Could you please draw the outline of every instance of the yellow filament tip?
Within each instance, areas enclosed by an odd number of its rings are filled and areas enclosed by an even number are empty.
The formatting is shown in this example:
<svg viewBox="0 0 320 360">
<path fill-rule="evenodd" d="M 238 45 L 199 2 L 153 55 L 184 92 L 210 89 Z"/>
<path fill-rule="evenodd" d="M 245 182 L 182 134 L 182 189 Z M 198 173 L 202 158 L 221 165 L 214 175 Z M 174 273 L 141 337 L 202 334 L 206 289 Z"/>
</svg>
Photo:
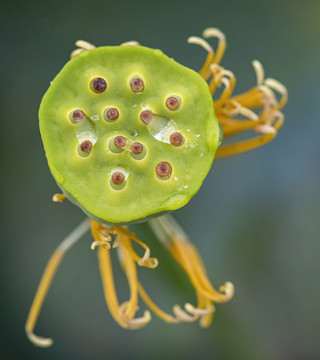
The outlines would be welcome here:
<svg viewBox="0 0 320 360">
<path fill-rule="evenodd" d="M 226 38 L 223 32 L 217 28 L 208 28 L 203 31 L 203 37 L 208 38 L 218 38 L 219 40 L 224 42 L 226 39 Z"/>
<path fill-rule="evenodd" d="M 140 44 L 139 42 L 135 41 L 126 41 L 128 42 L 124 42 L 119 45 L 121 46 L 139 46 Z"/>
<path fill-rule="evenodd" d="M 91 248 L 93 251 L 96 247 L 97 246 L 101 246 L 105 248 L 106 250 L 110 250 L 111 248 L 111 246 L 109 242 L 105 241 L 95 241 L 91 244 Z"/>
<path fill-rule="evenodd" d="M 48 347 L 52 346 L 53 342 L 54 341 L 50 338 L 48 338 L 40 337 L 36 335 L 32 332 L 30 331 L 26 331 L 26 333 L 30 341 L 35 345 L 39 347 Z"/>
<path fill-rule="evenodd" d="M 189 314 L 178 305 L 175 305 L 173 308 L 173 312 L 178 320 L 182 322 L 193 322 L 197 320 L 198 318 L 198 316 L 191 315 Z"/>
<path fill-rule="evenodd" d="M 192 36 L 188 38 L 187 41 L 190 44 L 195 44 L 200 46 L 208 52 L 211 53 L 213 53 L 213 49 L 209 43 L 205 40 L 199 37 L 193 36 Z"/>
<path fill-rule="evenodd" d="M 54 194 L 52 198 L 52 201 L 55 202 L 62 202 L 66 199 L 66 195 L 65 194 L 57 193 L 58 194 Z"/>
<path fill-rule="evenodd" d="M 86 41 L 82 40 L 77 40 L 79 41 L 76 41 L 75 45 L 80 48 L 84 50 L 92 50 L 96 48 L 94 45 Z"/>
<path fill-rule="evenodd" d="M 253 60 L 252 63 L 253 66 L 256 74 L 257 80 L 257 85 L 260 86 L 263 84 L 264 78 L 264 70 L 262 65 L 260 61 L 256 60 Z"/>
<path fill-rule="evenodd" d="M 75 49 L 74 52 L 73 50 L 70 56 L 71 59 L 75 58 L 77 56 L 85 50 L 81 48 L 77 48 L 79 49 Z"/>
</svg>

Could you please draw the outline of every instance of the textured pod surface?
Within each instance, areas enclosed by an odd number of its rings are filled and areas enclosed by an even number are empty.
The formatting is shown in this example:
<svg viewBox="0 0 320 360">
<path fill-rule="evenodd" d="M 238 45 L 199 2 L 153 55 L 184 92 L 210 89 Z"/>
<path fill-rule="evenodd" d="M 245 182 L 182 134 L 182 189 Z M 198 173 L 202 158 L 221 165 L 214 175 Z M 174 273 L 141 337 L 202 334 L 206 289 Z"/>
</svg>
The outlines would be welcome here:
<svg viewBox="0 0 320 360">
<path fill-rule="evenodd" d="M 94 50 L 84 52 L 68 62 L 52 83 L 42 101 L 39 113 L 41 133 L 49 166 L 58 184 L 72 201 L 78 205 L 91 217 L 107 223 L 128 223 L 141 220 L 151 215 L 177 209 L 185 205 L 200 187 L 210 168 L 219 143 L 219 125 L 214 113 L 212 98 L 205 81 L 195 72 L 175 62 L 160 51 L 138 46 L 101 47 Z M 159 177 L 156 170 L 160 162 L 170 163 L 171 169 L 169 176 Z M 146 123 L 141 120 L 140 114 L 147 110 L 153 114 L 151 121 Z M 126 139 L 126 145 L 122 148 L 116 147 L 114 140 L 118 135 Z M 175 133 L 180 133 L 183 140 L 173 146 L 170 136 Z M 92 87 L 96 79 L 104 79 L 106 86 L 99 86 L 99 93 Z M 122 173 L 124 181 L 120 185 L 112 180 L 114 173 Z M 142 145 L 143 150 L 137 154 L 133 150 L 132 144 L 137 142 Z M 82 144 L 89 141 L 92 145 L 89 150 L 84 152 Z M 80 109 L 86 115 L 75 122 Z M 166 101 L 173 97 L 179 102 L 178 107 L 174 101 L 170 100 L 171 108 Z M 143 86 L 136 89 L 140 82 L 134 79 L 142 79 Z"/>
</svg>

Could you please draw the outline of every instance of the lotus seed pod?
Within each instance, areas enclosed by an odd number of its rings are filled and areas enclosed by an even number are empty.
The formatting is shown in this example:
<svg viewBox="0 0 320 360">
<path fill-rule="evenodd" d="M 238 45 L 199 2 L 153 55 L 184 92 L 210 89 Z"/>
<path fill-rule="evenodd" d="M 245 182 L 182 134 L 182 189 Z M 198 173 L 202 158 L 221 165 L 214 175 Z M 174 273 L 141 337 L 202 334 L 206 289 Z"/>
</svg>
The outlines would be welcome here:
<svg viewBox="0 0 320 360">
<path fill-rule="evenodd" d="M 152 216 L 175 210 L 185 205 L 199 189 L 210 168 L 219 144 L 221 133 L 214 111 L 212 98 L 206 82 L 198 73 L 179 64 L 159 51 L 140 46 L 115 46 L 98 48 L 82 52 L 67 63 L 51 84 L 42 101 L 39 113 L 41 134 L 49 166 L 56 181 L 68 198 L 83 209 L 89 217 L 106 224 L 122 224 L 143 221 Z"/>
</svg>

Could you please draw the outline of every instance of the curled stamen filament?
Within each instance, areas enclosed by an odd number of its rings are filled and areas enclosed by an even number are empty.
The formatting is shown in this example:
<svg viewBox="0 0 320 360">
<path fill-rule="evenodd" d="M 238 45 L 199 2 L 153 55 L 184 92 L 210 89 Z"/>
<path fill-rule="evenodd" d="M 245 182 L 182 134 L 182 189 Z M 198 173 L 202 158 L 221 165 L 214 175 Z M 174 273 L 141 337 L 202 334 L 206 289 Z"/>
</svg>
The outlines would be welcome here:
<svg viewBox="0 0 320 360">
<path fill-rule="evenodd" d="M 151 257 L 150 256 L 150 248 L 144 243 L 136 237 L 136 235 L 124 229 L 116 227 L 114 227 L 118 232 L 121 231 L 124 235 L 125 233 L 126 237 L 139 244 L 145 251 L 143 257 L 140 257 L 134 250 L 130 242 L 128 244 L 127 242 L 129 252 L 130 252 L 135 261 L 141 266 L 152 268 L 152 269 L 158 266 L 158 259 Z"/>
<path fill-rule="evenodd" d="M 198 299 L 198 305 L 196 309 L 189 304 L 185 307 L 187 311 L 191 310 L 191 315 L 189 315 L 177 305 L 174 309 L 174 313 L 178 318 L 182 318 L 186 321 L 193 321 L 200 316 L 207 317 L 200 323 L 204 326 L 208 326 L 211 320 L 214 309 L 212 302 L 222 303 L 231 299 L 234 292 L 234 288 L 231 282 L 227 282 L 220 290 L 225 293 L 220 293 L 214 289 L 207 277 L 205 269 L 199 255 L 196 250 L 192 245 L 184 232 L 171 216 L 167 215 L 150 221 L 149 224 L 162 243 L 166 246 L 173 257 L 181 266 L 185 271 L 194 287 L 196 291 Z"/>
<path fill-rule="evenodd" d="M 77 227 L 73 230 L 69 236 L 64 239 L 55 251 L 49 260 L 41 279 L 29 312 L 25 328 L 27 335 L 31 342 L 40 347 L 48 347 L 52 345 L 53 341 L 51 338 L 46 338 L 40 337 L 34 334 L 34 329 L 43 304 L 52 281 L 60 263 L 66 253 L 84 234 L 90 227 L 89 219 L 86 219 Z"/>
<path fill-rule="evenodd" d="M 206 59 L 204 64 L 199 72 L 200 75 L 205 79 L 206 79 L 210 76 L 209 67 L 210 65 L 213 61 L 214 57 L 214 53 L 213 49 L 209 43 L 205 40 L 199 37 L 193 36 L 188 38 L 187 42 L 191 44 L 195 44 L 200 46 L 205 50 L 208 52 Z"/>
<path fill-rule="evenodd" d="M 218 40 L 218 45 L 215 58 L 214 59 L 214 63 L 219 64 L 224 54 L 226 47 L 226 39 L 224 33 L 222 32 L 217 28 L 208 28 L 203 31 L 203 36 L 206 38 L 217 38 Z"/>
<path fill-rule="evenodd" d="M 104 249 L 100 246 L 98 253 L 99 262 L 101 275 L 104 287 L 105 298 L 110 311 L 115 320 L 123 327 L 130 329 L 138 329 L 146 325 L 151 319 L 151 315 L 149 311 L 145 311 L 143 317 L 134 317 L 138 308 L 138 292 L 142 291 L 139 287 L 135 262 L 143 262 L 143 265 L 151 267 L 151 260 L 155 258 L 150 258 L 150 249 L 133 234 L 124 228 L 115 226 L 107 229 L 95 221 L 92 221 L 92 232 L 97 244 L 105 245 L 104 241 L 99 244 L 99 239 L 102 236 L 101 232 L 106 231 L 110 234 L 116 235 L 118 241 L 121 264 L 125 272 L 128 281 L 130 292 L 130 300 L 119 305 L 113 280 L 111 260 L 108 249 Z M 139 244 L 146 249 L 144 257 L 139 257 L 132 248 L 131 239 Z"/>
</svg>

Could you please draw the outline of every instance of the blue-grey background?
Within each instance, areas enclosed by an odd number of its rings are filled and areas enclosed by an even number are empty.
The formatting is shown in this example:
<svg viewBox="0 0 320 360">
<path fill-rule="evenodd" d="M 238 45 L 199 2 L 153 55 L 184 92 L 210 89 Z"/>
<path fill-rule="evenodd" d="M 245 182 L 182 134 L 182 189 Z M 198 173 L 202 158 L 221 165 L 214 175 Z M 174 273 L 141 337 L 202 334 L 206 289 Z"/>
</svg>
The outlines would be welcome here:
<svg viewBox="0 0 320 360">
<path fill-rule="evenodd" d="M 319 95 L 320 33 L 320 1 L 250 0 L 236 1 L 208 0 L 186 1 L 78 1 L 3 1 L 0 8 L 1 208 L 1 238 L 0 359 L 7 359 L 209 359 L 266 359 L 315 360 L 320 358 L 320 287 L 319 283 L 320 233 L 319 215 L 320 143 Z M 24 323 L 41 274 L 50 255 L 59 243 L 84 217 L 81 211 L 69 203 L 53 204 L 50 197 L 58 190 L 47 166 L 38 128 L 37 112 L 42 97 L 53 78 L 67 61 L 77 39 L 85 39 L 97 45 L 115 45 L 128 40 L 138 40 L 144 45 L 160 49 L 186 66 L 199 69 L 205 57 L 203 49 L 186 43 L 187 36 L 200 34 L 208 26 L 219 27 L 227 36 L 228 48 L 222 64 L 236 73 L 238 81 L 236 92 L 242 91 L 256 84 L 251 61 L 258 58 L 264 65 L 267 77 L 275 77 L 288 87 L 290 100 L 284 111 L 286 118 L 285 125 L 272 143 L 253 152 L 228 159 L 216 161 L 202 188 L 187 206 L 175 213 L 176 219 L 181 223 L 201 252 L 213 283 L 218 286 L 228 279 L 235 284 L 236 294 L 233 300 L 217 307 L 216 317 L 209 330 L 200 329 L 197 324 L 167 325 L 154 316 L 153 321 L 144 329 L 134 332 L 121 329 L 113 320 L 105 306 L 95 253 L 90 250 L 91 236 L 87 234 L 66 256 L 52 286 L 37 325 L 36 334 L 53 337 L 55 343 L 51 349 L 39 349 L 30 344 L 24 334 Z M 152 247 L 152 254 L 160 259 L 158 270 L 140 269 L 140 276 L 150 295 L 168 311 L 174 303 L 194 302 L 194 295 L 187 279 L 157 242 L 146 224 L 135 228 L 140 237 Z M 121 300 L 127 297 L 126 282 L 119 266 L 114 267 Z"/>
</svg>

